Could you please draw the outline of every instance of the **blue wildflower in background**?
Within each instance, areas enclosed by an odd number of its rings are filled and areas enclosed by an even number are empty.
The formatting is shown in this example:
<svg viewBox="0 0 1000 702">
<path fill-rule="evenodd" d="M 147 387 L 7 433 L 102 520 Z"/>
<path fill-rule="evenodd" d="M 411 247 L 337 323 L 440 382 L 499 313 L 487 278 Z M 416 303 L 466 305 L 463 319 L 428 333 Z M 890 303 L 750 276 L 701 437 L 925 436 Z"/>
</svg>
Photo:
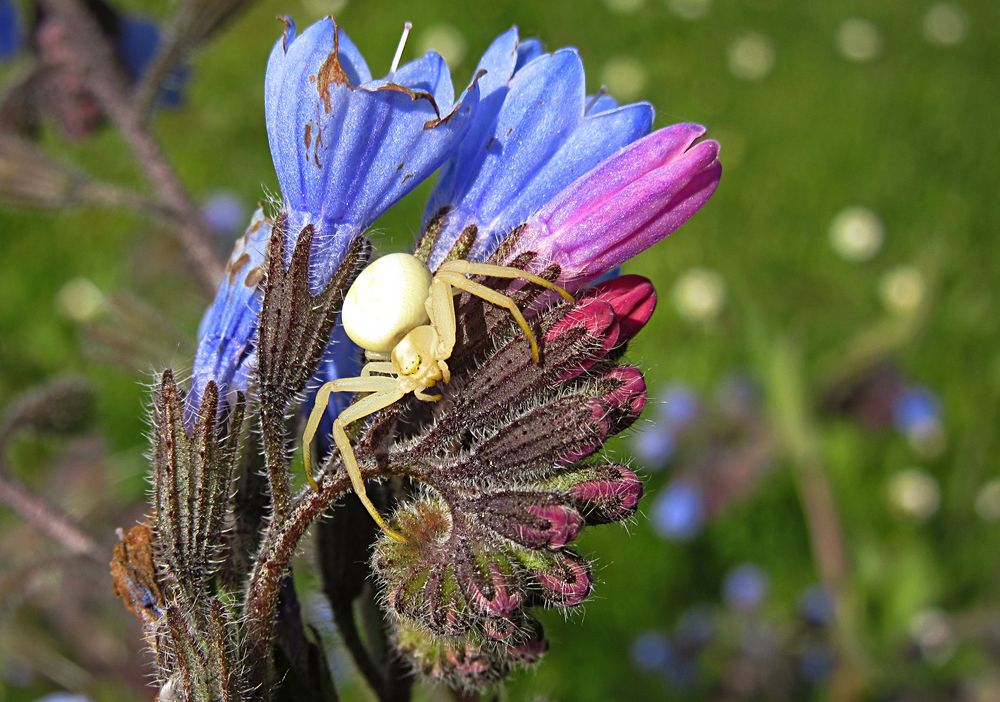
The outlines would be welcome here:
<svg viewBox="0 0 1000 702">
<path fill-rule="evenodd" d="M 373 223 L 384 212 L 436 170 L 458 146 L 469 127 L 479 101 L 479 88 L 473 83 L 456 104 L 449 71 L 443 59 L 433 51 L 398 68 L 384 78 L 374 80 L 364 58 L 345 33 L 329 18 L 319 21 L 297 36 L 293 21 L 285 17 L 286 29 L 271 51 L 265 79 L 265 115 L 271 151 L 288 217 L 290 243 L 306 224 L 315 227 L 311 282 L 314 291 L 324 288 L 336 270 L 350 241 Z"/>
<path fill-rule="evenodd" d="M 697 396 L 691 389 L 678 385 L 666 388 L 661 394 L 652 422 L 635 433 L 631 440 L 632 453 L 646 469 L 655 470 L 665 467 L 675 454 L 678 442 L 699 413 L 699 402 Z"/>
<path fill-rule="evenodd" d="M 746 563 L 735 567 L 726 575 L 723 586 L 723 595 L 727 606 L 738 611 L 752 611 L 760 607 L 766 598 L 770 587 L 769 579 L 764 571 L 754 564 Z"/>
<path fill-rule="evenodd" d="M 117 48 L 128 80 L 133 84 L 137 84 L 141 79 L 157 54 L 162 42 L 161 30 L 156 23 L 143 17 L 126 15 L 121 18 L 116 39 Z M 186 66 L 179 66 L 166 77 L 158 95 L 158 102 L 161 106 L 176 107 L 183 103 L 183 90 L 190 76 L 190 69 Z"/>
<path fill-rule="evenodd" d="M 13 57 L 19 52 L 23 40 L 20 19 L 16 8 L 11 0 L 0 0 L 0 60 L 5 60 Z"/>
<path fill-rule="evenodd" d="M 651 517 L 654 528 L 661 537 L 675 541 L 688 541 L 698 534 L 704 525 L 706 517 L 706 510 L 701 489 L 697 484 L 686 481 L 676 481 L 663 489 L 655 499 Z"/>
</svg>

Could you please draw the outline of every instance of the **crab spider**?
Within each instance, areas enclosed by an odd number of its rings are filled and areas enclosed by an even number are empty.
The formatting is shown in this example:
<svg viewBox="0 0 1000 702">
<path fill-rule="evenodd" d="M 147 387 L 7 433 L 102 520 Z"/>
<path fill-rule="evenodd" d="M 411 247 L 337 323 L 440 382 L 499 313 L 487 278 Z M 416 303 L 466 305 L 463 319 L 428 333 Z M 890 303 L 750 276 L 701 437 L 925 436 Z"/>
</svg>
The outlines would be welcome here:
<svg viewBox="0 0 1000 702">
<path fill-rule="evenodd" d="M 306 425 L 303 440 L 304 468 L 311 487 L 317 488 L 312 472 L 310 445 L 333 392 L 369 393 L 349 406 L 334 420 L 332 434 L 355 492 L 373 519 L 386 534 L 398 541 L 406 541 L 402 536 L 390 529 L 368 497 L 358 463 L 346 431 L 350 424 L 389 406 L 411 392 L 420 400 L 435 402 L 442 396 L 424 392 L 438 383 L 449 383 L 450 373 L 447 363 L 456 342 L 456 316 L 453 298 L 456 290 L 465 291 L 509 311 L 527 338 L 535 363 L 540 362 L 537 341 L 522 312 L 510 297 L 465 277 L 471 275 L 524 280 L 557 292 L 568 301 L 574 300 L 566 290 L 543 278 L 516 268 L 457 260 L 443 263 L 433 275 L 424 263 L 412 255 L 397 252 L 376 260 L 362 271 L 347 292 L 342 309 L 342 322 L 348 336 L 365 350 L 367 362 L 358 377 L 333 380 L 320 387 Z"/>
</svg>

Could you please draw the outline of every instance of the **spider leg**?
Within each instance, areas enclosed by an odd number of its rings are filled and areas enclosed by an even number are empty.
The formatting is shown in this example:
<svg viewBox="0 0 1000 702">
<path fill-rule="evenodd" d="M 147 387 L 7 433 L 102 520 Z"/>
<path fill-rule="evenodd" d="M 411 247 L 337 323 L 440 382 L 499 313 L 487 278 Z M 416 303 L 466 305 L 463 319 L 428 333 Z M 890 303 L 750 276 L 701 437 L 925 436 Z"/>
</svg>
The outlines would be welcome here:
<svg viewBox="0 0 1000 702">
<path fill-rule="evenodd" d="M 542 277 L 518 268 L 473 262 L 459 259 L 444 263 L 438 268 L 438 272 L 449 272 L 460 273 L 464 275 L 477 275 L 518 280 L 525 280 L 558 293 L 566 300 L 570 302 L 574 301 L 573 296 L 563 288 Z"/>
<path fill-rule="evenodd" d="M 511 314 L 527 338 L 531 347 L 532 356 L 536 364 L 540 361 L 540 357 L 537 342 L 534 334 L 523 314 L 514 301 L 510 297 L 467 278 L 462 273 L 449 271 L 442 272 L 439 268 L 436 278 L 441 278 L 454 287 L 465 291 L 495 305 L 506 308 Z"/>
<path fill-rule="evenodd" d="M 386 374 L 387 373 L 396 374 L 395 366 L 389 361 L 374 361 L 365 364 L 361 371 L 360 378 L 370 377 L 374 373 Z"/>
<path fill-rule="evenodd" d="M 414 390 L 414 396 L 423 401 L 432 402 L 436 402 L 442 399 L 442 394 L 433 395 L 425 393 L 420 390 Z"/>
<path fill-rule="evenodd" d="M 305 428 L 303 438 L 303 458 L 305 474 L 310 485 L 317 491 L 318 487 L 312 474 L 311 444 L 329 403 L 330 395 L 334 392 L 367 392 L 382 393 L 399 387 L 396 379 L 379 376 L 344 378 L 328 382 L 321 386 L 317 392 L 316 398 Z"/>
<path fill-rule="evenodd" d="M 368 498 L 360 469 L 352 446 L 345 430 L 348 425 L 393 404 L 405 395 L 396 383 L 393 388 L 378 392 L 361 399 L 345 409 L 333 423 L 333 438 L 340 452 L 354 491 L 378 526 L 390 537 L 400 543 L 405 543 L 405 538 L 391 529 Z"/>
<path fill-rule="evenodd" d="M 456 340 L 456 316 L 452 286 L 448 279 L 436 276 L 432 280 L 427 306 L 428 316 L 438 336 L 438 344 L 437 353 L 439 362 L 443 362 L 451 356 Z M 442 370 L 445 374 L 445 384 L 451 379 L 446 365 Z"/>
</svg>

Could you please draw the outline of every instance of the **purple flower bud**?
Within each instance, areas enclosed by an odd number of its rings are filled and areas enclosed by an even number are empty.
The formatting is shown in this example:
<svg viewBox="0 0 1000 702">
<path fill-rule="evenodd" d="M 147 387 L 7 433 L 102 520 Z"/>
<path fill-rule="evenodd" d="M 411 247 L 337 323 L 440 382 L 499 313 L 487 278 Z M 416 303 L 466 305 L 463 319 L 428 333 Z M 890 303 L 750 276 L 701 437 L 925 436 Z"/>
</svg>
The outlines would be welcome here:
<svg viewBox="0 0 1000 702">
<path fill-rule="evenodd" d="M 513 613 L 521 606 L 523 599 L 513 576 L 504 573 L 495 561 L 489 561 L 482 565 L 465 563 L 461 565 L 470 572 L 460 579 L 464 588 L 465 594 L 471 606 L 483 614 L 493 617 L 507 617 Z"/>
<path fill-rule="evenodd" d="M 664 538 L 676 541 L 687 541 L 693 538 L 703 527 L 705 519 L 705 507 L 701 490 L 696 484 L 684 481 L 670 483 L 658 496 L 653 506 L 652 520 L 657 533 Z"/>
<path fill-rule="evenodd" d="M 592 591 L 592 581 L 589 569 L 586 563 L 578 557 L 567 552 L 563 552 L 550 558 L 546 568 L 535 570 L 533 574 L 543 600 L 550 604 L 560 607 L 572 607 L 583 603 Z"/>
<path fill-rule="evenodd" d="M 576 484 L 570 489 L 570 493 L 576 501 L 579 512 L 584 515 L 588 524 L 601 524 L 624 519 L 634 514 L 643 493 L 643 484 L 635 473 L 622 465 L 609 465 L 600 468 L 597 476 Z"/>
<path fill-rule="evenodd" d="M 656 292 L 651 282 L 642 276 L 626 275 L 616 277 L 596 285 L 585 293 L 585 297 L 596 297 L 610 304 L 618 321 L 620 330 L 619 344 L 623 344 L 636 335 L 645 325 L 651 317 L 657 304 Z"/>
<path fill-rule="evenodd" d="M 580 375 L 590 369 L 616 346 L 619 338 L 619 324 L 613 308 L 607 301 L 591 298 L 583 300 L 547 331 L 544 338 L 545 342 L 551 342 L 562 336 L 571 334 L 578 338 L 577 344 L 586 346 L 588 353 L 586 360 L 581 364 L 569 367 L 559 378 L 559 382 L 565 382 Z"/>
<path fill-rule="evenodd" d="M 555 264 L 561 266 L 560 283 L 578 287 L 631 258 L 677 229 L 705 203 L 716 189 L 721 175 L 721 166 L 717 158 L 720 145 L 715 141 L 694 142 L 706 132 L 699 124 L 678 124 L 658 131 L 633 143 L 564 189 L 529 220 L 514 248 L 517 253 L 531 251 L 546 265 Z"/>
<path fill-rule="evenodd" d="M 726 604 L 733 609 L 743 611 L 751 611 L 758 608 L 766 599 L 769 588 L 769 580 L 765 572 L 757 566 L 749 563 L 740 565 L 730 571 L 726 576 L 723 587 L 723 593 Z"/>
<path fill-rule="evenodd" d="M 500 493 L 483 500 L 478 506 L 478 513 L 482 515 L 483 521 L 499 534 L 529 548 L 557 550 L 574 540 L 585 522 L 574 507 L 559 503 L 560 494 L 519 492 L 514 493 Z"/>
<path fill-rule="evenodd" d="M 591 400 L 591 406 L 595 419 L 599 418 L 609 426 L 606 434 L 617 433 L 629 427 L 640 415 L 646 404 L 646 386 L 641 371 L 637 368 L 629 366 L 618 366 L 605 373 L 604 377 L 615 384 L 608 394 L 598 400 Z"/>
</svg>

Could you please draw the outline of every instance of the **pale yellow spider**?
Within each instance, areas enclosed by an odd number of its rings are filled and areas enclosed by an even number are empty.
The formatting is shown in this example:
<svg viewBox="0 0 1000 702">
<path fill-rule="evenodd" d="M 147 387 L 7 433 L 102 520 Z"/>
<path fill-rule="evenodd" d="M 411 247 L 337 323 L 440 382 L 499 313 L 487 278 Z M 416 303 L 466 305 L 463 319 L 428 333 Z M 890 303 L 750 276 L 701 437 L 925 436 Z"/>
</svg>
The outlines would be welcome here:
<svg viewBox="0 0 1000 702">
<path fill-rule="evenodd" d="M 525 280 L 557 292 L 568 301 L 574 300 L 567 291 L 543 278 L 516 268 L 454 260 L 442 264 L 433 276 L 425 264 L 410 254 L 396 253 L 378 259 L 365 268 L 348 290 L 342 309 L 342 322 L 349 337 L 365 350 L 367 362 L 359 377 L 337 379 L 321 385 L 305 428 L 303 446 L 305 473 L 311 485 L 317 487 L 312 474 L 310 445 L 333 392 L 371 393 L 344 409 L 334 421 L 332 433 L 355 492 L 374 520 L 387 535 L 402 543 L 405 539 L 388 526 L 367 496 L 360 469 L 346 430 L 350 424 L 393 404 L 410 392 L 421 400 L 435 402 L 442 396 L 423 392 L 436 384 L 450 382 L 450 372 L 446 361 L 451 356 L 456 340 L 456 316 L 453 298 L 455 289 L 466 291 L 486 301 L 508 309 L 528 339 L 535 362 L 540 362 L 536 339 L 523 314 L 511 298 L 466 277 L 472 275 Z"/>
</svg>

